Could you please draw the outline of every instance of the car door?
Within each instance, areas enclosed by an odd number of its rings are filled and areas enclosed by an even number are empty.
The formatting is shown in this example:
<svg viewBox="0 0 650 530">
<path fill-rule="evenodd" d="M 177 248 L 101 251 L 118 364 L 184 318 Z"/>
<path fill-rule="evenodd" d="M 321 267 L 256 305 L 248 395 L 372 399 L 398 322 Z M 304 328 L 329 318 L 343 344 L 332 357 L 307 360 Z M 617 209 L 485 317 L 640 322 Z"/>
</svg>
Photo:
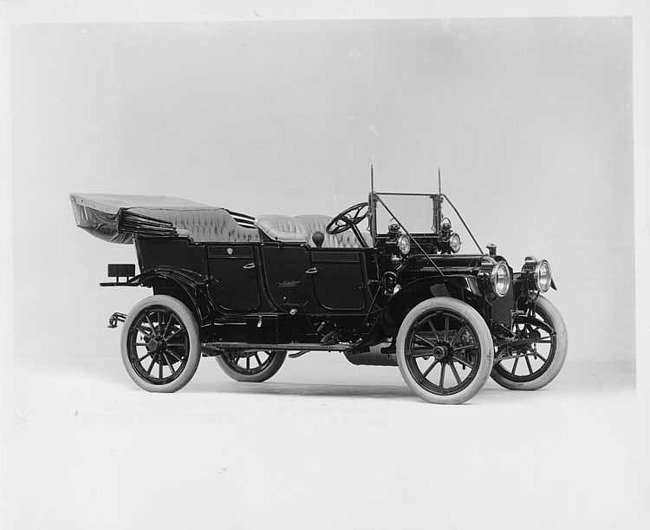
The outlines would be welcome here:
<svg viewBox="0 0 650 530">
<path fill-rule="evenodd" d="M 313 313 L 318 307 L 315 301 L 312 278 L 314 272 L 310 265 L 309 253 L 307 248 L 301 244 L 265 243 L 262 247 L 262 252 L 264 267 L 264 276 L 269 296 L 274 304 L 284 311 L 296 310 L 300 313 Z"/>
<path fill-rule="evenodd" d="M 314 248 L 310 250 L 313 282 L 316 299 L 319 305 L 326 311 L 341 311 L 354 312 L 363 311 L 366 305 L 367 277 L 365 266 L 365 255 L 361 249 L 350 248 L 322 249 Z"/>
<path fill-rule="evenodd" d="M 222 310 L 234 312 L 247 312 L 256 311 L 260 306 L 260 292 L 255 249 L 253 245 L 239 243 L 235 244 L 208 245 L 208 266 L 211 279 L 212 292 L 215 302 Z"/>
</svg>

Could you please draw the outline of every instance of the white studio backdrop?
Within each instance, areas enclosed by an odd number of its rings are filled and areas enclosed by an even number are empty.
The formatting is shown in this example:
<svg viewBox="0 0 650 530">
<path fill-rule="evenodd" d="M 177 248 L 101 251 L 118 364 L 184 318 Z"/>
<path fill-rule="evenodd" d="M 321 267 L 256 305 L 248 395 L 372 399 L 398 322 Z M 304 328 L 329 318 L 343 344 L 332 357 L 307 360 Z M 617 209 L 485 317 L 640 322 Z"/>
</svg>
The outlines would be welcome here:
<svg viewBox="0 0 650 530">
<path fill-rule="evenodd" d="M 25 357 L 118 355 L 117 333 L 103 329 L 110 312 L 127 310 L 148 292 L 140 289 L 99 289 L 108 262 L 136 262 L 134 247 L 106 244 L 75 228 L 68 197 L 70 191 L 174 195 L 250 213 L 333 214 L 367 197 L 370 163 L 374 164 L 376 188 L 387 191 L 429 191 L 436 188 L 437 167 L 442 169 L 443 189 L 455 202 L 482 245 L 493 241 L 517 270 L 528 253 L 550 259 L 559 291 L 550 295 L 565 316 L 570 336 L 569 363 L 610 361 L 621 367 L 634 364 L 634 294 L 632 90 L 631 21 L 623 18 L 392 21 L 244 22 L 240 23 L 22 26 L 12 33 L 12 78 L 15 330 L 16 362 Z"/>
<path fill-rule="evenodd" d="M 157 24 L 34 25 L 11 29 L 11 84 L 15 366 L 11 466 L 5 494 L 15 528 L 343 528 L 419 528 L 428 521 L 442 528 L 642 528 L 646 514 L 647 414 L 629 385 L 635 357 L 631 20 L 623 18 L 558 18 Z M 428 406 L 412 395 L 394 368 L 352 366 L 338 354 L 317 353 L 289 361 L 270 382 L 252 386 L 229 381 L 208 358 L 183 392 L 168 396 L 145 393 L 130 382 L 119 359 L 119 332 L 104 328 L 110 312 L 125 311 L 149 292 L 145 289 L 99 288 L 109 262 L 135 263 L 134 247 L 104 243 L 75 227 L 68 197 L 69 191 L 175 195 L 251 213 L 334 213 L 367 197 L 371 162 L 378 189 L 419 191 L 435 189 L 437 168 L 442 169 L 443 189 L 460 208 L 482 245 L 493 241 L 517 269 L 530 252 L 551 260 L 559 290 L 550 295 L 565 316 L 570 334 L 569 358 L 557 381 L 541 392 L 508 392 L 491 382 L 465 407 Z M 431 218 L 420 202 L 424 225 Z"/>
</svg>

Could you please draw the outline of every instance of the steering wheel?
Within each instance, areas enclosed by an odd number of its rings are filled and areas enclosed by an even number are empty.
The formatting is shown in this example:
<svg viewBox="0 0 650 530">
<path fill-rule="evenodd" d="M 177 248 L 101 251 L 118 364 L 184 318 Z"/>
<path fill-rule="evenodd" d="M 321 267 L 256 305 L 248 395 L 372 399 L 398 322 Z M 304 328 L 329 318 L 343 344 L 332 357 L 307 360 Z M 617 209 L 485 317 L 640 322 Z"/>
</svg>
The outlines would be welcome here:
<svg viewBox="0 0 650 530">
<path fill-rule="evenodd" d="M 360 223 L 368 217 L 368 202 L 363 202 L 354 205 L 341 212 L 332 219 L 326 228 L 326 233 L 333 235 L 339 234 L 351 229 L 353 230 L 362 247 L 366 247 L 368 246 L 366 242 L 363 238 L 356 225 Z"/>
</svg>

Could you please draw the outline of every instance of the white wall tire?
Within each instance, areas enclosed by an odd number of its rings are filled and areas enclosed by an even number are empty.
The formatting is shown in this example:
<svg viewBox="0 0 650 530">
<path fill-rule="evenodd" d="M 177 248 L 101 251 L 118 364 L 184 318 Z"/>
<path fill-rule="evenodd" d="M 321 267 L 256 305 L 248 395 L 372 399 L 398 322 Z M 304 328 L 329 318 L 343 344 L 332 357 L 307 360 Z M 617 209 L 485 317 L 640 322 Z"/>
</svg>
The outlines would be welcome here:
<svg viewBox="0 0 650 530">
<path fill-rule="evenodd" d="M 505 388 L 513 390 L 525 390 L 530 391 L 539 389 L 547 385 L 556 378 L 563 366 L 568 352 L 568 336 L 566 326 L 560 313 L 554 305 L 546 298 L 540 295 L 535 303 L 535 318 L 539 318 L 555 332 L 554 336 L 546 330 L 535 326 L 533 318 L 529 321 L 527 333 L 520 321 L 521 334 L 536 332 L 539 343 L 534 344 L 535 348 L 528 351 L 521 357 L 499 361 L 495 364 L 491 375 L 494 381 Z M 544 351 L 539 351 L 544 347 Z"/>
<path fill-rule="evenodd" d="M 406 383 L 413 392 L 427 402 L 439 404 L 460 404 L 472 398 L 483 386 L 490 375 L 494 353 L 492 336 L 484 319 L 476 310 L 464 302 L 450 297 L 437 297 L 420 302 L 406 316 L 400 327 L 396 341 L 397 360 L 400 371 Z M 446 384 L 445 378 L 452 384 Z"/>
<path fill-rule="evenodd" d="M 121 337 L 121 354 L 124 365 L 129 376 L 139 387 L 150 392 L 170 393 L 181 389 L 190 381 L 197 369 L 201 354 L 201 347 L 197 322 L 189 309 L 176 298 L 165 295 L 155 295 L 146 298 L 137 303 L 126 318 Z"/>
</svg>

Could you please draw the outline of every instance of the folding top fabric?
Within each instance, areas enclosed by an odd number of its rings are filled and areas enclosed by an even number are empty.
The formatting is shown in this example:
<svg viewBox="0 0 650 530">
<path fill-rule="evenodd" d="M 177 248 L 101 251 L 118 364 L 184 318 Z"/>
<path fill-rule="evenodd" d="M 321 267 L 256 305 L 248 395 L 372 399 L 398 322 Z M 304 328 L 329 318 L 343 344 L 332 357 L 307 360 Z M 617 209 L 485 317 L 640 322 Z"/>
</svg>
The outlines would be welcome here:
<svg viewBox="0 0 650 530">
<path fill-rule="evenodd" d="M 170 237 L 188 236 L 197 242 L 236 242 L 259 241 L 259 234 L 253 223 L 252 217 L 237 213 L 233 216 L 228 210 L 176 197 L 105 194 L 70 194 L 71 201 L 76 224 L 93 235 L 107 241 L 127 244 L 133 242 L 133 235 Z"/>
</svg>

